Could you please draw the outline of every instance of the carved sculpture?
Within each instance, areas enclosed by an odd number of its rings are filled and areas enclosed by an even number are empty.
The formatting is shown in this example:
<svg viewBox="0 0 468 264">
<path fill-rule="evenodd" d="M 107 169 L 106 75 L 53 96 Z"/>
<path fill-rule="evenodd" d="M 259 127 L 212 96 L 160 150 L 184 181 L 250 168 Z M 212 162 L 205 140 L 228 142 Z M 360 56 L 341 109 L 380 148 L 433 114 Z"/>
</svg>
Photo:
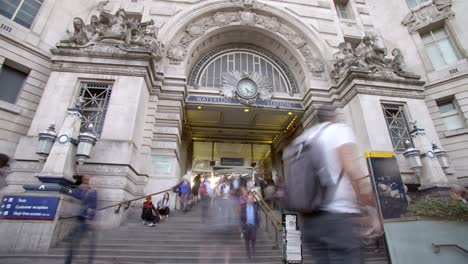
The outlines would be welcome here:
<svg viewBox="0 0 468 264">
<path fill-rule="evenodd" d="M 375 37 L 365 36 L 359 46 L 354 51 L 350 43 L 343 42 L 338 46 L 339 50 L 338 52 L 334 54 L 333 64 L 333 68 L 331 72 L 331 76 L 333 80 L 338 81 L 345 75 L 347 71 L 353 68 L 363 71 L 367 71 L 373 75 L 385 78 L 400 78 L 419 79 L 420 76 L 407 72 L 405 68 L 404 58 L 400 50 L 396 48 L 392 50 L 393 59 L 386 58 L 386 48 L 378 47 L 375 43 Z"/>
<path fill-rule="evenodd" d="M 74 18 L 74 31 L 71 37 L 60 41 L 59 48 L 76 47 L 82 49 L 110 53 L 122 53 L 134 51 L 145 51 L 151 54 L 152 58 L 159 60 L 162 56 L 165 50 L 164 46 L 157 38 L 153 28 L 154 21 L 152 20 L 143 23 L 128 19 L 124 9 L 119 9 L 115 14 L 111 14 L 104 11 L 100 12 L 99 17 L 95 15 L 91 16 L 90 25 L 85 25 L 84 21 L 78 17 Z M 107 43 L 113 44 L 112 46 L 106 46 Z M 120 44 L 117 48 L 115 44 Z"/>
</svg>

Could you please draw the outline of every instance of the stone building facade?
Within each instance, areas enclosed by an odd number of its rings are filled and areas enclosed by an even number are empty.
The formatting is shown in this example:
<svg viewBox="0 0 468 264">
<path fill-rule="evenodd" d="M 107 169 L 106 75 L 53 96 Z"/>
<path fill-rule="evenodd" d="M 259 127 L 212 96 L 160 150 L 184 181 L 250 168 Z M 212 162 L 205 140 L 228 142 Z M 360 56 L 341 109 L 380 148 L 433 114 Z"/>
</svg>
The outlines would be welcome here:
<svg viewBox="0 0 468 264">
<path fill-rule="evenodd" d="M 10 155 L 12 172 L 6 179 L 2 194 L 23 192 L 25 184 L 39 184 L 38 176 L 49 176 L 73 180 L 73 175 L 93 174 L 101 190 L 103 203 L 110 204 L 169 188 L 192 168 L 193 142 L 200 138 L 220 141 L 259 142 L 270 147 L 274 170 L 281 176 L 281 149 L 301 130 L 316 123 L 316 109 L 325 107 L 338 112 L 342 120 L 354 128 L 361 151 L 396 151 L 403 179 L 407 184 L 427 186 L 454 182 L 465 183 L 468 176 L 468 67 L 467 62 L 468 32 L 462 28 L 468 21 L 462 14 L 468 7 L 464 1 L 439 0 L 399 0 L 389 1 L 367 0 L 126 0 L 93 1 L 22 0 L 16 5 L 1 2 L 0 11 L 0 152 Z M 40 163 L 36 154 L 38 135 L 54 123 L 59 135 L 69 115 L 66 109 L 81 106 L 83 117 L 71 135 L 77 135 L 79 129 L 92 122 L 99 137 L 90 158 L 83 166 L 66 165 L 71 172 L 58 165 L 60 159 Z M 415 175 L 404 156 L 414 120 L 425 132 L 426 141 L 445 149 L 450 157 L 450 167 L 443 171 L 440 166 Z M 109 225 L 118 226 L 126 216 L 112 217 Z M 247 108 L 253 116 L 241 116 Z M 238 86 L 244 79 L 245 87 Z"/>
</svg>

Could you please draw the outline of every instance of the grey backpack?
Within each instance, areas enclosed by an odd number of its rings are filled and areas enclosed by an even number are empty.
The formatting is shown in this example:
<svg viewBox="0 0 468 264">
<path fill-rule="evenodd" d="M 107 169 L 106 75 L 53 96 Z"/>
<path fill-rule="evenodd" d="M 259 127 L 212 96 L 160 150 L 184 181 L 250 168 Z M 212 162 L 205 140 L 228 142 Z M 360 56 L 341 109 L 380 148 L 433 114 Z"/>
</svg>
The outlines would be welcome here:
<svg viewBox="0 0 468 264">
<path fill-rule="evenodd" d="M 337 183 L 334 184 L 328 169 L 325 154 L 325 146 L 322 145 L 319 139 L 322 134 L 332 123 L 327 123 L 315 129 L 320 129 L 313 137 L 309 137 L 306 133 L 312 133 L 316 131 L 307 131 L 297 139 L 292 142 L 283 152 L 283 162 L 286 185 L 285 209 L 292 211 L 303 213 L 312 213 L 320 209 L 327 199 L 331 199 L 342 177 L 343 172 L 341 172 Z"/>
</svg>

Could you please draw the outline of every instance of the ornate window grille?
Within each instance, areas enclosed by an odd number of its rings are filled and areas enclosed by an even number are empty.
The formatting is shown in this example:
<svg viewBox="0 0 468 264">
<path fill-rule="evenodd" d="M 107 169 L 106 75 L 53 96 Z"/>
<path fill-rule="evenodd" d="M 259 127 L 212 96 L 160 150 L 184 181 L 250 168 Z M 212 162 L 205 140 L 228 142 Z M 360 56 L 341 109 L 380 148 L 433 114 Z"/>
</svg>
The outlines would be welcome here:
<svg viewBox="0 0 468 264">
<path fill-rule="evenodd" d="M 112 84 L 107 83 L 81 83 L 79 95 L 78 100 L 78 104 L 82 114 L 82 121 L 80 131 L 84 131 L 90 123 L 94 126 L 94 130 L 96 134 L 100 137 L 102 131 L 106 113 L 111 93 Z"/>
<path fill-rule="evenodd" d="M 265 76 L 270 78 L 272 84 L 272 88 L 275 93 L 288 93 L 292 94 L 298 92 L 297 86 L 286 66 L 281 61 L 265 50 L 249 45 L 231 45 L 214 50 L 203 57 L 194 68 L 190 77 L 189 84 L 194 85 L 202 89 L 220 89 L 222 86 L 223 75 L 229 71 L 250 72 L 258 72 Z"/>
<path fill-rule="evenodd" d="M 410 136 L 408 123 L 407 119 L 403 105 L 391 104 L 382 104 L 382 107 L 387 125 L 392 142 L 395 152 L 404 152 L 406 149 L 405 143 L 407 140 L 412 143 L 412 140 Z"/>
</svg>

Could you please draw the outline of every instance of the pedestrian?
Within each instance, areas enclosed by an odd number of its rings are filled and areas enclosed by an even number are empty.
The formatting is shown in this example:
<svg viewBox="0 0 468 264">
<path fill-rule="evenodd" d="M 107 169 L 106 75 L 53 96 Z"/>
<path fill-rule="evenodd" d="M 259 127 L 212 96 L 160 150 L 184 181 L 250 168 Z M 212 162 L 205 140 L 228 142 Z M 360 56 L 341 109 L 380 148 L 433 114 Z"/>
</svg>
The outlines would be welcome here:
<svg viewBox="0 0 468 264">
<path fill-rule="evenodd" d="M 92 227 L 94 223 L 97 206 L 97 190 L 93 188 L 90 182 L 93 177 L 86 175 L 81 177 L 81 182 L 80 186 L 76 189 L 70 190 L 69 194 L 76 198 L 80 200 L 81 206 L 80 213 L 78 217 L 78 226 L 72 231 L 71 236 L 71 243 L 70 243 L 67 256 L 65 260 L 65 264 L 71 264 L 74 252 L 78 247 L 85 234 L 88 233 L 90 234 L 89 238 L 90 238 L 89 248 L 88 263 L 92 263 L 94 258 L 95 240 L 96 237 L 95 232 Z"/>
<path fill-rule="evenodd" d="M 210 182 L 208 178 L 202 178 L 201 180 L 201 184 L 199 189 L 199 193 L 201 201 L 202 211 L 202 220 L 204 223 L 209 215 L 209 209 L 211 205 L 212 195 L 211 183 Z"/>
<path fill-rule="evenodd" d="M 363 212 L 360 205 L 365 205 L 368 209 L 376 207 L 373 194 L 360 187 L 359 180 L 365 176 L 360 170 L 357 160 L 358 156 L 356 142 L 351 128 L 345 124 L 337 122 L 335 115 L 324 111 L 319 111 L 318 116 L 321 123 L 305 131 L 300 137 L 313 138 L 318 141 L 321 147 L 331 180 L 334 184 L 333 191 L 321 206 L 317 212 L 309 214 L 303 214 L 303 232 L 305 240 L 312 251 L 317 252 L 317 263 L 323 264 L 334 263 L 351 263 L 355 264 L 364 263 L 362 252 L 361 253 L 363 232 L 366 238 L 371 239 L 381 236 L 383 231 L 379 218 L 376 222 L 377 213 L 370 214 L 375 218 L 367 223 L 371 226 L 366 227 L 366 231 L 362 232 L 362 224 L 358 222 L 359 217 Z M 313 137 L 319 135 L 317 139 Z"/>
<path fill-rule="evenodd" d="M 465 188 L 458 185 L 454 185 L 449 191 L 449 194 L 452 199 L 456 201 L 459 201 L 466 204 L 467 202 L 468 197 L 468 193 L 466 189 Z"/>
<path fill-rule="evenodd" d="M 244 235 L 247 255 L 250 260 L 255 254 L 255 248 L 257 228 L 260 222 L 258 210 L 258 205 L 254 202 L 254 198 L 252 193 L 248 193 L 247 203 L 242 206 L 241 211 L 241 215 L 240 213 L 242 227 Z"/>
<path fill-rule="evenodd" d="M 9 169 L 8 163 L 10 159 L 7 155 L 3 154 L 0 153 L 0 189 L 1 189 L 6 186 L 6 176 L 10 174 L 11 172 Z"/>
<path fill-rule="evenodd" d="M 157 210 L 160 216 L 163 217 L 167 218 L 169 217 L 170 209 L 170 200 L 169 193 L 167 192 L 163 194 L 163 199 L 161 199 L 158 203 L 158 205 Z"/>
<path fill-rule="evenodd" d="M 152 197 L 151 196 L 147 196 L 143 204 L 142 213 L 141 217 L 143 221 L 143 224 L 146 225 L 146 223 L 149 227 L 153 227 L 161 218 L 161 217 L 158 211 L 155 207 L 152 201 Z"/>
<path fill-rule="evenodd" d="M 181 181 L 178 185 L 179 195 L 181 206 L 181 210 L 182 208 L 183 212 L 187 212 L 188 208 L 188 205 L 191 194 L 191 189 L 190 184 L 187 178 L 187 177 L 184 176 Z"/>
<path fill-rule="evenodd" d="M 201 176 L 202 175 L 198 174 L 197 175 L 194 179 L 193 183 L 192 190 L 193 203 L 196 204 L 198 201 L 199 189 L 201 182 Z"/>
</svg>

